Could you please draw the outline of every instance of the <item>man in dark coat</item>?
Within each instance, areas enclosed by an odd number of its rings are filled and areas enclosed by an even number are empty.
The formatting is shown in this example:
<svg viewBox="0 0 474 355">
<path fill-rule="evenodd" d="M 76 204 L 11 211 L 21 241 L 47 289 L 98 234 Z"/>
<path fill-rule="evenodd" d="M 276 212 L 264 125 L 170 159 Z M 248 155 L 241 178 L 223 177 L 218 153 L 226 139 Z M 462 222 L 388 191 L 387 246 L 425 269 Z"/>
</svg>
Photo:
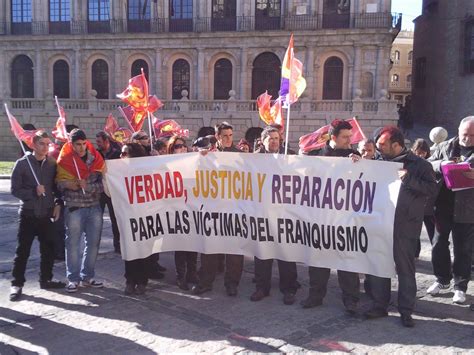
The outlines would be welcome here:
<svg viewBox="0 0 474 355">
<path fill-rule="evenodd" d="M 349 157 L 354 161 L 361 159 L 359 153 L 351 148 L 352 127 L 350 123 L 343 120 L 334 120 L 331 124 L 329 131 L 330 139 L 324 148 L 318 151 L 312 151 L 307 155 L 314 155 L 334 157 Z M 330 269 L 318 267 L 309 267 L 310 288 L 308 298 L 301 303 L 304 308 L 310 308 L 322 305 L 323 300 L 327 292 L 327 286 L 330 274 Z M 350 315 L 355 315 L 359 299 L 359 289 L 360 283 L 358 273 L 345 271 L 341 270 L 337 270 L 339 284 L 342 291 L 342 298 L 346 311 Z"/>
<path fill-rule="evenodd" d="M 474 237 L 474 188 L 455 191 L 449 190 L 445 185 L 441 170 L 442 165 L 463 162 L 470 163 L 470 171 L 463 173 L 467 177 L 474 180 L 474 116 L 470 116 L 463 119 L 460 124 L 458 135 L 450 140 L 440 143 L 429 160 L 432 164 L 437 176 L 438 183 L 441 185 L 439 194 L 435 204 L 435 213 L 436 227 L 432 245 L 432 263 L 436 281 L 428 288 L 427 293 L 437 295 L 441 290 L 449 289 L 451 280 L 454 275 L 454 291 L 453 302 L 461 304 L 465 302 L 467 286 L 471 276 L 472 252 Z M 449 247 L 449 236 L 452 232 L 454 258 L 452 265 Z"/>
<path fill-rule="evenodd" d="M 377 148 L 381 154 L 383 159 L 387 161 L 402 163 L 404 167 L 398 172 L 401 180 L 401 185 L 395 212 L 393 242 L 394 259 L 398 276 L 398 308 L 403 326 L 410 327 L 414 326 L 412 315 L 415 305 L 417 288 L 415 274 L 415 258 L 417 243 L 421 231 L 424 214 L 424 207 L 427 198 L 436 193 L 437 189 L 434 172 L 430 164 L 426 161 L 405 148 L 403 135 L 398 128 L 389 126 L 382 129 L 376 140 Z M 383 317 L 388 315 L 387 310 L 390 301 L 391 289 L 391 278 L 382 278 L 369 275 L 369 281 L 373 298 L 373 308 L 364 314 L 369 319 Z"/>
</svg>

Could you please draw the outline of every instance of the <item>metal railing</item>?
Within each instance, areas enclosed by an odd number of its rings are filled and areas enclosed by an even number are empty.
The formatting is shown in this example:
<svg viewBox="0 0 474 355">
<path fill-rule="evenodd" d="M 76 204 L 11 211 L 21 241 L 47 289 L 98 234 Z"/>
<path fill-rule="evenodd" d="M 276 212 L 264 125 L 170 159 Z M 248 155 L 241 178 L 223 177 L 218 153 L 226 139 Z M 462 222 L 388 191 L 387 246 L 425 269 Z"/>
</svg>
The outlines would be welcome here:
<svg viewBox="0 0 474 355">
<path fill-rule="evenodd" d="M 110 33 L 147 33 L 202 32 L 235 31 L 239 32 L 281 30 L 290 31 L 300 31 L 326 29 L 340 29 L 401 28 L 401 14 L 381 13 L 355 13 L 353 14 L 327 14 L 305 15 L 293 15 L 276 17 L 258 16 L 241 16 L 222 18 L 201 18 L 183 19 L 155 18 L 147 20 L 112 19 L 108 21 L 78 21 L 74 20 L 61 22 L 39 21 L 18 23 L 0 22 L 0 35 L 45 35 Z"/>
</svg>

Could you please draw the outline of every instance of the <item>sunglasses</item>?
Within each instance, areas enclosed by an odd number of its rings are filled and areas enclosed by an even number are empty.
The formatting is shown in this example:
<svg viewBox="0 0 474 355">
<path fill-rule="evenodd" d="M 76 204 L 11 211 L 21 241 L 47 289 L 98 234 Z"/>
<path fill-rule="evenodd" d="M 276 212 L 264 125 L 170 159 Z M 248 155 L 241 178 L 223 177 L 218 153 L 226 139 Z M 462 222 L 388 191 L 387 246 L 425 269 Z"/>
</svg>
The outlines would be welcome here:
<svg viewBox="0 0 474 355">
<path fill-rule="evenodd" d="M 138 138 L 138 140 L 149 140 L 149 137 L 147 136 L 142 137 Z"/>
<path fill-rule="evenodd" d="M 186 148 L 188 147 L 184 144 L 175 144 L 173 148 L 174 149 Z"/>
</svg>

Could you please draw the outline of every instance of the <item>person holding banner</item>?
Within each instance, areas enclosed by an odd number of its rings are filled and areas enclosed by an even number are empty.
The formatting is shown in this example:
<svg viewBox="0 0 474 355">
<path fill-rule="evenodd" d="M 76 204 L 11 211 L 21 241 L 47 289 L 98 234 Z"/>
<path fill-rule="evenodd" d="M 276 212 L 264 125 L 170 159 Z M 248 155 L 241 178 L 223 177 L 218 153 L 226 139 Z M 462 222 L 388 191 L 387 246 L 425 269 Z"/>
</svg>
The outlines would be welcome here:
<svg viewBox="0 0 474 355">
<path fill-rule="evenodd" d="M 308 155 L 313 155 L 336 157 L 350 157 L 354 162 L 360 159 L 359 153 L 351 148 L 352 127 L 350 123 L 346 121 L 336 119 L 331 124 L 329 130 L 329 139 L 324 148 L 318 151 L 311 151 Z M 330 269 L 318 267 L 309 267 L 310 288 L 308 297 L 301 303 L 304 308 L 312 308 L 322 305 L 325 296 L 327 292 L 327 286 L 330 274 Z M 359 297 L 359 289 L 360 283 L 358 273 L 337 270 L 339 284 L 342 291 L 342 299 L 347 313 L 352 316 L 356 314 Z"/>
<path fill-rule="evenodd" d="M 183 251 L 175 251 L 175 258 L 176 276 L 177 278 L 176 283 L 179 288 L 188 292 L 189 288 L 188 283 L 198 284 L 197 269 L 197 252 Z M 176 154 L 187 153 L 187 147 L 184 139 L 178 136 L 172 136 L 168 142 L 167 149 L 167 154 Z"/>
<path fill-rule="evenodd" d="M 404 137 L 400 129 L 390 126 L 382 128 L 376 140 L 377 148 L 384 160 L 403 164 L 403 168 L 399 170 L 399 176 L 402 181 L 395 212 L 393 240 L 393 252 L 398 280 L 398 310 L 401 316 L 402 325 L 406 327 L 414 327 L 412 315 L 415 306 L 417 287 L 416 282 L 415 257 L 417 245 L 423 222 L 425 204 L 428 198 L 436 193 L 437 187 L 434 172 L 429 163 L 405 148 Z M 391 293 L 391 279 L 369 275 L 369 280 L 373 302 L 372 308 L 364 314 L 368 320 L 388 316 L 387 310 L 389 305 Z"/>
<path fill-rule="evenodd" d="M 51 141 L 47 133 L 43 131 L 37 131 L 33 137 L 32 142 L 33 153 L 24 155 L 21 159 L 17 160 L 13 169 L 11 179 L 11 194 L 21 200 L 19 211 L 19 225 L 16 252 L 12 272 L 13 279 L 11 283 L 10 300 L 15 301 L 20 299 L 25 281 L 25 271 L 34 237 L 38 236 L 40 251 L 40 272 L 39 276 L 40 288 L 44 289 L 63 288 L 65 283 L 53 280 L 54 250 L 54 241 L 55 233 L 53 221 L 58 220 L 63 203 L 59 196 L 54 180 L 56 173 L 56 161 L 47 155 Z"/>
<path fill-rule="evenodd" d="M 193 294 L 198 295 L 212 290 L 212 286 L 219 266 L 219 254 L 201 254 L 201 268 L 199 272 L 199 284 L 193 286 L 192 291 Z M 227 295 L 233 297 L 237 295 L 237 288 L 240 281 L 243 269 L 243 265 L 244 259 L 242 255 L 226 254 L 225 257 L 225 269 L 224 282 Z M 217 141 L 217 147 L 220 152 L 240 152 L 240 150 L 233 145 L 233 128 L 228 122 L 223 122 L 215 126 L 215 133 Z"/>
<path fill-rule="evenodd" d="M 297 278 L 297 270 L 295 262 L 289 262 L 277 259 L 280 279 L 280 291 L 284 294 L 283 303 L 286 305 L 292 305 L 295 301 L 295 295 L 298 289 Z M 254 258 L 255 270 L 256 291 L 251 295 L 250 300 L 255 302 L 260 300 L 269 295 L 271 284 L 271 279 L 273 259 L 269 259 L 263 260 L 256 257 Z M 285 148 L 281 146 L 281 137 L 279 129 L 267 125 L 261 134 L 261 138 L 263 145 L 263 149 L 258 153 L 284 154 Z"/>
<path fill-rule="evenodd" d="M 69 282 L 66 288 L 67 293 L 77 292 L 79 285 L 83 287 L 103 287 L 103 283 L 94 279 L 95 271 L 95 264 L 99 249 L 103 220 L 103 214 L 100 204 L 100 197 L 103 191 L 102 174 L 105 169 L 105 163 L 101 155 L 87 139 L 86 134 L 81 129 L 73 129 L 69 136 L 70 141 L 63 146 L 58 159 L 58 169 L 56 179 L 59 190 L 63 192 L 66 204 L 65 218 L 66 224 L 66 271 Z M 81 253 L 80 246 L 83 233 L 85 233 L 85 248 L 81 259 Z"/>
<path fill-rule="evenodd" d="M 468 283 L 471 277 L 472 253 L 474 238 L 474 188 L 462 189 L 455 191 L 448 189 L 443 178 L 441 167 L 447 164 L 453 164 L 462 162 L 470 164 L 470 170 L 462 174 L 469 179 L 474 179 L 474 116 L 468 116 L 461 121 L 458 131 L 458 136 L 439 144 L 429 160 L 432 164 L 441 188 L 435 204 L 435 231 L 432 243 L 432 263 L 436 281 L 428 288 L 427 293 L 437 295 L 443 290 L 449 289 L 451 281 L 454 276 L 454 291 L 453 302 L 461 304 L 465 302 Z M 449 236 L 452 232 L 454 258 L 452 264 L 449 246 Z"/>
</svg>

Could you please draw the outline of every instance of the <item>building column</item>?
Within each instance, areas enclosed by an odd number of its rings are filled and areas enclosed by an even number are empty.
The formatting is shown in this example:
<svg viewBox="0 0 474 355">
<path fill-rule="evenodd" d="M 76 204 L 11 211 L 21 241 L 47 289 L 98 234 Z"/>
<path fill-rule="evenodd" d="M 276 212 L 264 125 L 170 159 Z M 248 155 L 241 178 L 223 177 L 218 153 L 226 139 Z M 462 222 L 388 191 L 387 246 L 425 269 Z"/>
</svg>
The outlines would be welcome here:
<svg viewBox="0 0 474 355">
<path fill-rule="evenodd" d="M 116 98 L 114 93 L 118 93 L 122 91 L 123 87 L 125 87 L 123 81 L 123 72 L 121 62 L 121 50 L 119 49 L 114 49 L 114 79 L 111 86 L 112 86 L 110 92 L 112 93 L 110 98 L 114 99 Z"/>
<path fill-rule="evenodd" d="M 355 90 L 360 89 L 361 89 L 361 80 L 360 82 L 361 76 L 361 47 L 357 46 L 354 49 L 354 63 L 352 75 L 352 87 L 350 91 L 350 97 L 351 99 L 355 97 Z"/>
<path fill-rule="evenodd" d="M 304 76 L 306 80 L 307 84 L 306 89 L 306 97 L 311 100 L 314 100 L 316 96 L 315 95 L 315 86 L 314 84 L 315 80 L 314 75 L 316 74 L 313 67 L 314 63 L 314 48 L 312 47 L 308 47 L 310 48 L 306 48 L 304 68 L 305 70 Z"/>
<path fill-rule="evenodd" d="M 42 57 L 42 53 L 40 50 L 36 50 L 35 52 L 34 67 L 33 66 L 34 72 L 34 97 L 40 99 L 44 98 L 43 91 L 44 84 L 43 81 L 43 75 L 42 70 L 43 72 Z"/>
<path fill-rule="evenodd" d="M 155 66 L 156 70 L 154 71 L 155 75 L 155 84 L 154 91 L 156 92 L 156 96 L 160 99 L 164 97 L 164 93 L 163 86 L 164 85 L 162 71 L 163 73 L 161 49 L 157 48 L 155 50 Z"/>
<path fill-rule="evenodd" d="M 240 55 L 240 81 L 239 92 L 237 96 L 242 100 L 246 100 L 248 96 L 247 95 L 247 78 L 249 69 L 247 65 L 248 59 L 248 49 L 246 48 L 241 48 Z"/>
<path fill-rule="evenodd" d="M 5 77 L 9 74 L 7 68 L 5 57 L 5 53 L 4 51 L 0 51 L 0 97 L 2 97 L 6 98 L 10 96 L 6 93 L 10 90 L 7 89 L 8 82 L 7 84 L 7 77 Z"/>
<path fill-rule="evenodd" d="M 383 46 L 379 46 L 377 52 L 377 57 L 375 77 L 375 97 L 377 100 L 380 96 L 380 90 L 384 89 L 388 91 L 388 82 L 389 72 L 388 67 L 389 63 L 390 53 L 385 53 L 387 49 Z"/>
<path fill-rule="evenodd" d="M 195 98 L 199 100 L 203 100 L 206 92 L 205 87 L 206 84 L 204 74 L 204 53 L 202 48 L 198 48 L 198 53 L 195 73 L 194 74 L 195 86 L 194 84 L 195 89 L 195 93 L 189 97 L 190 99 Z"/>
</svg>

